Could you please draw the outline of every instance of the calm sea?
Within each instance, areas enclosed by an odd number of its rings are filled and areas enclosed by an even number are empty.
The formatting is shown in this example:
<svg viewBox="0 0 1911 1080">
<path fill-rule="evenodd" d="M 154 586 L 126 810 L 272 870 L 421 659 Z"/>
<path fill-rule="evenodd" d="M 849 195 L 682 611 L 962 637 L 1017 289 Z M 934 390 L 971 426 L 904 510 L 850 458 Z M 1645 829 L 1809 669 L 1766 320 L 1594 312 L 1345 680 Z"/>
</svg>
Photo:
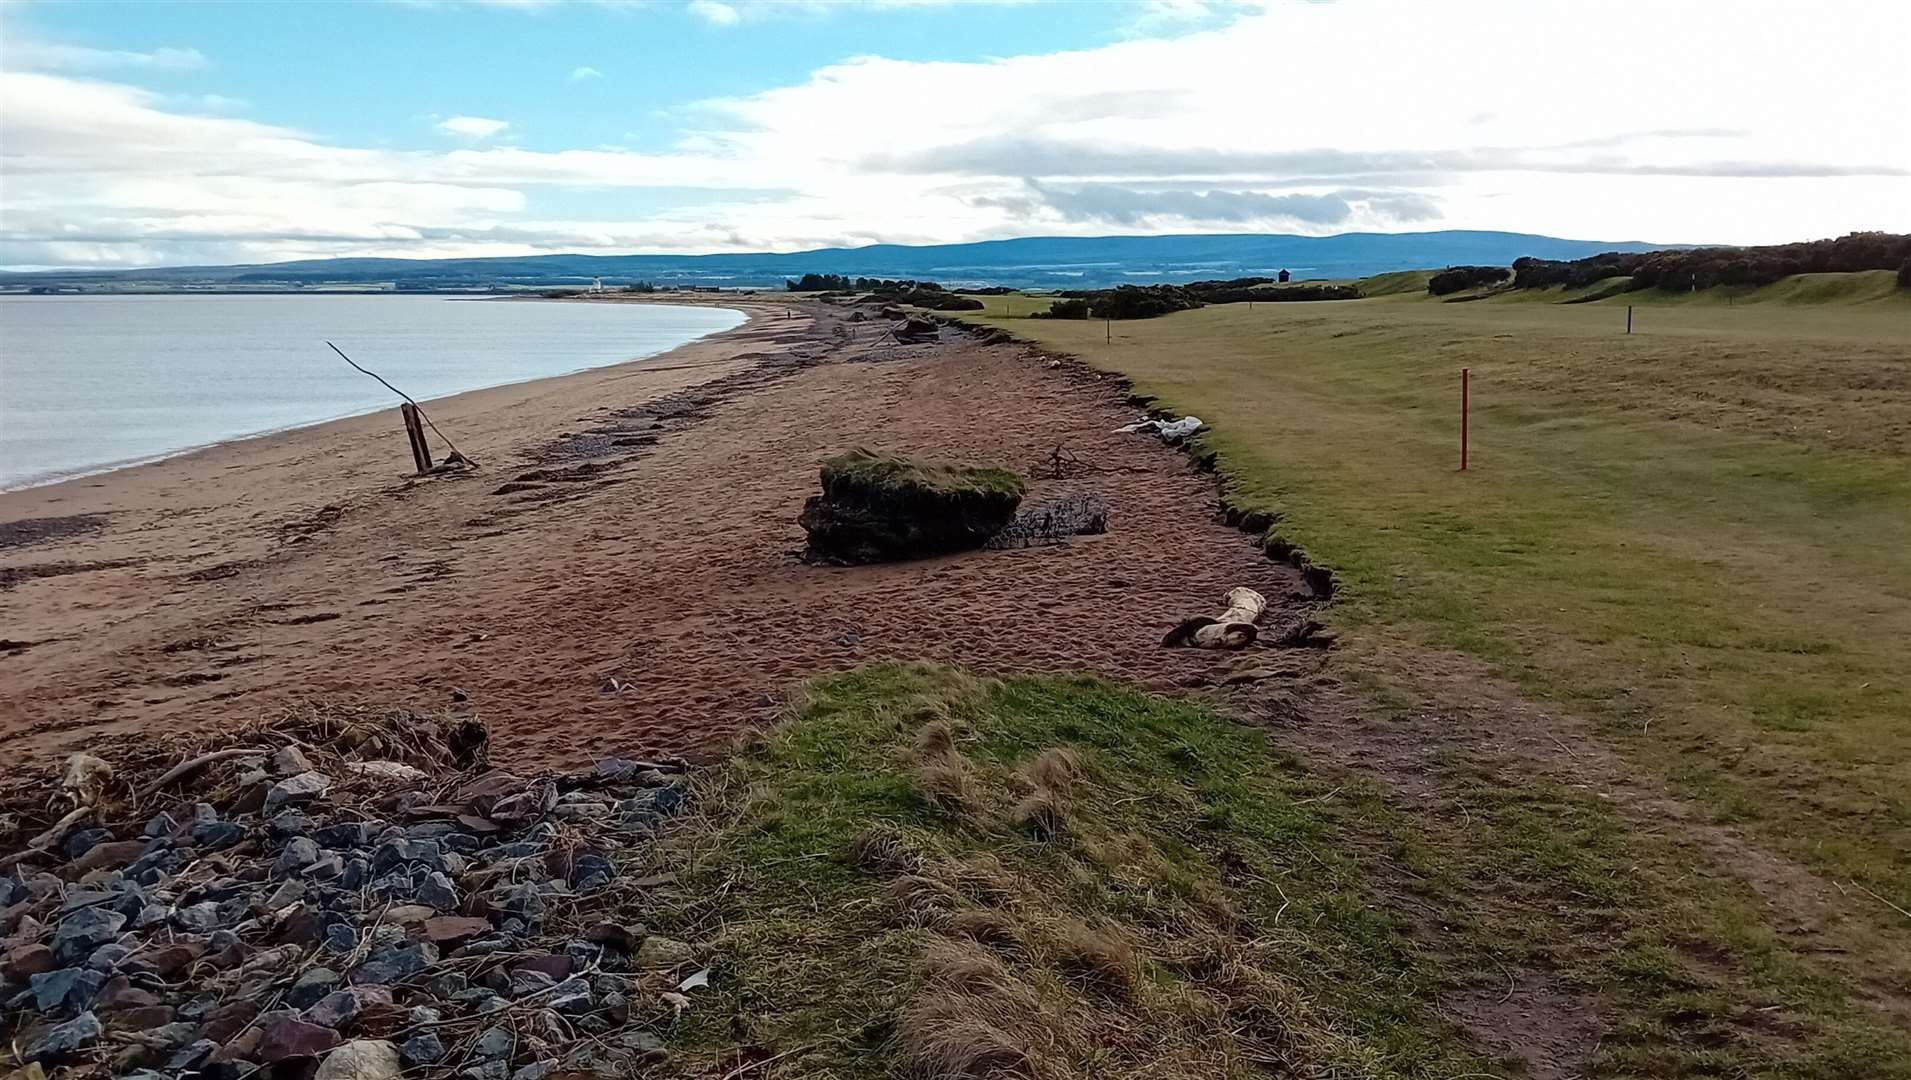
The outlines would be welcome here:
<svg viewBox="0 0 1911 1080">
<path fill-rule="evenodd" d="M 399 400 L 371 379 L 353 370 L 326 347 L 327 339 L 419 400 L 644 358 L 743 322 L 740 312 L 702 307 L 505 302 L 421 296 L 150 296 L 0 296 L 0 491 L 160 457 L 231 438 L 305 425 L 395 406 Z"/>
</svg>

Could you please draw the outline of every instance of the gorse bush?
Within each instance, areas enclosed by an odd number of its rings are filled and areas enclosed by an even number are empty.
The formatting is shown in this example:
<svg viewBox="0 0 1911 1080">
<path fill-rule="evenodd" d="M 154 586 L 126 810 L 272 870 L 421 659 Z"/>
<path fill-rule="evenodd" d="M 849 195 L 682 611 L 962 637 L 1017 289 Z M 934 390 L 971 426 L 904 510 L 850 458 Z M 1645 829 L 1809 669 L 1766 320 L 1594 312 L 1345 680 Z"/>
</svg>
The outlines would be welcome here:
<svg viewBox="0 0 1911 1080">
<path fill-rule="evenodd" d="M 1899 285 L 1911 286 L 1903 269 L 1911 260 L 1911 235 L 1859 231 L 1843 237 L 1781 245 L 1735 248 L 1704 248 L 1638 253 L 1607 253 L 1570 261 L 1523 258 L 1513 262 L 1516 288 L 1568 287 L 1583 288 L 1607 277 L 1629 276 L 1631 290 L 1655 288 L 1670 291 L 1686 291 L 1723 285 L 1762 286 L 1796 274 L 1899 270 Z"/>
<path fill-rule="evenodd" d="M 1429 279 L 1428 292 L 1433 295 L 1446 295 L 1483 286 L 1498 285 L 1513 276 L 1514 271 L 1508 267 L 1467 265 L 1450 267 Z"/>
<path fill-rule="evenodd" d="M 1069 319 L 1094 318 L 1125 319 L 1149 318 L 1213 304 L 1359 299 L 1360 291 L 1352 284 L 1309 283 L 1279 286 L 1271 277 L 1250 277 L 1237 279 L 1200 281 L 1184 285 L 1125 285 L 1110 289 L 1065 291 L 1046 313 L 1037 313 L 1038 317 Z"/>
</svg>

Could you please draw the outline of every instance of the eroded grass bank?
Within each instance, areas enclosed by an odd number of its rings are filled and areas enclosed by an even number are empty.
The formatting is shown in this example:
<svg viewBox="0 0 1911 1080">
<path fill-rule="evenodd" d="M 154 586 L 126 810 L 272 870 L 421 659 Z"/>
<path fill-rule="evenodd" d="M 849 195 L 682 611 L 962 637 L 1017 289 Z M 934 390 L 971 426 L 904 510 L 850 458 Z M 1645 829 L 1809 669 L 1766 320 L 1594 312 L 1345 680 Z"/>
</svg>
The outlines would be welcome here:
<svg viewBox="0 0 1911 1080">
<path fill-rule="evenodd" d="M 1202 708 L 1087 679 L 981 679 L 940 667 L 883 665 L 816 682 L 793 717 L 716 772 L 658 926 L 712 948 L 713 989 L 680 1017 L 671 1044 L 684 1074 L 783 1076 L 1404 1077 L 1520 1076 L 1523 1067 L 1481 1051 L 1490 1041 L 1448 1019 L 1460 995 L 1501 997 L 1507 964 L 1543 964 L 1596 1016 L 1583 1067 L 1594 1075 L 1911 1076 L 1911 1047 L 1808 972 L 1761 928 L 1732 941 L 1713 934 L 1690 914 L 1721 902 L 1702 881 L 1669 893 L 1664 873 L 1683 853 L 1654 839 L 1631 836 L 1596 798 L 1451 767 L 1471 803 L 1463 820 L 1415 817 L 1359 776 L 1310 774 L 1256 730 Z M 1711 957 L 1720 974 L 1694 974 L 1688 956 Z"/>
</svg>

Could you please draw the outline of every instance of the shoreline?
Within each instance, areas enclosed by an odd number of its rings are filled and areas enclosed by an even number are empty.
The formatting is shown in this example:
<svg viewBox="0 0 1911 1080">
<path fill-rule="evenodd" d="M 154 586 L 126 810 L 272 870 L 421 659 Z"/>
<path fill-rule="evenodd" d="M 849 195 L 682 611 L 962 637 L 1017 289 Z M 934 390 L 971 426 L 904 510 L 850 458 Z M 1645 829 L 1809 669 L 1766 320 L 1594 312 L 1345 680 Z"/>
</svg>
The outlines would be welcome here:
<svg viewBox="0 0 1911 1080">
<path fill-rule="evenodd" d="M 387 406 L 229 436 L 158 453 L 64 470 L 15 484 L 0 484 L 0 520 L 7 517 L 5 497 L 170 461 L 206 451 L 355 420 L 397 409 L 399 402 Z M 638 357 L 582 367 L 564 372 L 486 385 L 433 397 L 416 399 L 422 404 L 442 404 L 469 395 L 612 369 L 645 364 L 721 336 L 745 330 L 768 309 L 765 305 L 667 302 L 658 306 L 716 308 L 737 312 L 745 320 L 737 326 L 699 336 L 674 347 Z M 505 300 L 550 298 L 500 297 Z"/>
<path fill-rule="evenodd" d="M 24 761 L 107 738 L 174 729 L 214 730 L 295 713 L 310 704 L 475 714 L 494 727 L 497 761 L 585 760 L 605 752 L 704 755 L 777 714 L 780 697 L 806 676 L 894 656 L 940 658 L 996 670 L 1097 670 L 1162 689 L 1210 681 L 1223 657 L 1160 647 L 1158 632 L 1132 618 L 1135 607 L 1167 609 L 1247 583 L 1271 596 L 1288 596 L 1300 581 L 1204 514 L 1213 481 L 1160 443 L 1114 432 L 1132 413 L 1109 381 L 1034 364 L 1023 347 L 982 344 L 959 332 L 919 345 L 845 333 L 846 315 L 822 305 L 762 304 L 745 325 L 647 361 L 459 395 L 437 404 L 436 421 L 481 468 L 422 478 L 409 475 L 407 440 L 393 413 L 346 419 L 0 497 L 0 657 L 13 692 L 0 697 L 0 752 Z M 805 561 L 799 515 L 823 460 L 849 446 L 875 445 L 1034 472 L 1060 442 L 1119 469 L 1038 483 L 1033 498 L 1067 497 L 1087 483 L 1122 514 L 1122 529 L 1080 541 L 863 568 L 820 567 Z M 1058 583 L 1040 617 L 1095 633 L 1028 637 L 1030 573 Z"/>
</svg>

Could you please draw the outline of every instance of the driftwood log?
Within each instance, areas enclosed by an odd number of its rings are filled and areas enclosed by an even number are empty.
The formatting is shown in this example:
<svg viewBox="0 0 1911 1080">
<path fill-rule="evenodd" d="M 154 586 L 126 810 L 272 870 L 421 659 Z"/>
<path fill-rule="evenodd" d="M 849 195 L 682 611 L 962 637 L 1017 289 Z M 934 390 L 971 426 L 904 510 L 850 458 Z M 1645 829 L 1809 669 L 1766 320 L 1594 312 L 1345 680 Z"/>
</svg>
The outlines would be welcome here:
<svg viewBox="0 0 1911 1080">
<path fill-rule="evenodd" d="M 1163 646 L 1217 649 L 1239 649 L 1253 643 L 1258 635 L 1257 623 L 1266 610 L 1266 599 L 1255 590 L 1240 587 L 1230 590 L 1225 597 L 1226 609 L 1217 616 L 1201 616 L 1188 619 L 1173 628 L 1163 639 Z"/>
</svg>

